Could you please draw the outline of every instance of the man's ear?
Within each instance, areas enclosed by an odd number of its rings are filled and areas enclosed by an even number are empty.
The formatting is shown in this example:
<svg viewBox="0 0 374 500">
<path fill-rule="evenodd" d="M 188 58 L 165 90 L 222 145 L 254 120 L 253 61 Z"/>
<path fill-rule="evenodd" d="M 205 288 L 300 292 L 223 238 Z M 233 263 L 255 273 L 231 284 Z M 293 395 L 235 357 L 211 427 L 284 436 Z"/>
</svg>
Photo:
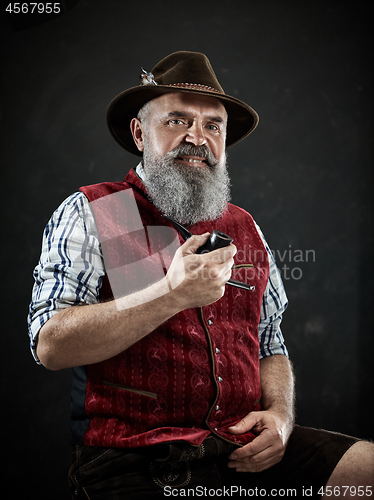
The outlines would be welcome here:
<svg viewBox="0 0 374 500">
<path fill-rule="evenodd" d="M 135 143 L 139 151 L 143 151 L 144 149 L 144 132 L 143 127 L 141 121 L 137 118 L 133 118 L 131 121 L 130 126 L 132 135 Z"/>
</svg>

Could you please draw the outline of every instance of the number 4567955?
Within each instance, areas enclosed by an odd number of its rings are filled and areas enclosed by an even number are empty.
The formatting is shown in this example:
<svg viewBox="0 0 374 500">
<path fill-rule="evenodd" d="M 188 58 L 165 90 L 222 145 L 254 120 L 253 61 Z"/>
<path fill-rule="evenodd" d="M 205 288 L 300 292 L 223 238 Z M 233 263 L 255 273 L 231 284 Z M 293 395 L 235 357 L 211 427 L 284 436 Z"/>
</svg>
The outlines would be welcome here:
<svg viewBox="0 0 374 500">
<path fill-rule="evenodd" d="M 334 496 L 341 498 L 346 496 L 347 498 L 352 497 L 364 497 L 362 496 L 371 497 L 372 495 L 372 486 L 334 486 L 336 487 L 328 486 L 324 487 L 326 488 L 321 487 L 317 493 L 321 495 L 323 494 L 328 497 Z"/>
<path fill-rule="evenodd" d="M 22 13 L 26 14 L 27 13 L 37 13 L 41 14 L 46 13 L 46 14 L 55 13 L 60 13 L 61 9 L 60 2 L 56 3 L 51 3 L 53 2 L 42 4 L 44 3 L 31 2 L 23 3 L 9 3 L 5 10 L 7 12 L 15 14 Z"/>
</svg>

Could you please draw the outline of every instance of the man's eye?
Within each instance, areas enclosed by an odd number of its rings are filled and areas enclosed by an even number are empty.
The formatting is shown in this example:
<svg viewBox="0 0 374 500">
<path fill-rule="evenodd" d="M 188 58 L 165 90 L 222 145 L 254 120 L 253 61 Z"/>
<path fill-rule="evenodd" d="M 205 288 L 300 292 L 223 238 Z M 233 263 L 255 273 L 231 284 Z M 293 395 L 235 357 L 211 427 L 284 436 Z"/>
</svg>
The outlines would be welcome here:
<svg viewBox="0 0 374 500">
<path fill-rule="evenodd" d="M 207 128 L 210 130 L 214 131 L 218 130 L 218 126 L 211 124 L 209 124 Z"/>
<path fill-rule="evenodd" d="M 171 123 L 175 125 L 182 125 L 183 123 L 183 121 L 178 119 L 173 119 L 175 120 L 170 120 L 169 123 Z"/>
</svg>

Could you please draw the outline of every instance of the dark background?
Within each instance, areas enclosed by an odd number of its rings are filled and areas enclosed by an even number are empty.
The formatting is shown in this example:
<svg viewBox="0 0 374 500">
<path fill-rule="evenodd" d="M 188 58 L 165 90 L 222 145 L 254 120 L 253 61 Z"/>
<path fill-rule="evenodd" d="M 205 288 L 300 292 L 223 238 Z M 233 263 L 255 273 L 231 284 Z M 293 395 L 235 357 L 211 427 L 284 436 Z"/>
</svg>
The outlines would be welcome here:
<svg viewBox="0 0 374 500">
<path fill-rule="evenodd" d="M 138 160 L 120 148 L 111 138 L 104 122 L 107 104 L 120 91 L 138 84 L 141 65 L 149 71 L 163 56 L 180 49 L 206 52 L 226 92 L 248 102 L 260 115 L 260 126 L 249 138 L 228 151 L 233 183 L 233 202 L 251 212 L 263 230 L 281 268 L 290 303 L 282 325 L 297 377 L 297 422 L 373 439 L 372 420 L 373 373 L 372 301 L 373 297 L 372 152 L 372 9 L 370 3 L 325 0 L 312 2 L 268 0 L 163 2 L 149 1 L 84 0 L 62 2 L 63 15 L 46 19 L 2 16 L 1 170 L 2 182 L 2 275 L 1 382 L 2 450 L 7 469 L 2 484 L 11 487 L 15 498 L 25 498 L 34 491 L 39 499 L 56 500 L 68 498 L 66 475 L 70 463 L 69 426 L 70 371 L 50 372 L 34 364 L 29 352 L 26 319 L 33 281 L 31 273 L 39 257 L 42 231 L 52 213 L 64 199 L 82 185 L 108 180 L 121 180 Z"/>
</svg>

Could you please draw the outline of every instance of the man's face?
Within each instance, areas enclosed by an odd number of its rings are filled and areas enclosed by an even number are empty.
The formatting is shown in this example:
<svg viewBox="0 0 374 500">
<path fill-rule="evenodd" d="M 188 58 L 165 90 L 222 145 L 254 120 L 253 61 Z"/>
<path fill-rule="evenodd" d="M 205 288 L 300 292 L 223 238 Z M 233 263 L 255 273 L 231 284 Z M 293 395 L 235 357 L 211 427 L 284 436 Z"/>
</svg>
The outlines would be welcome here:
<svg viewBox="0 0 374 500">
<path fill-rule="evenodd" d="M 193 224 L 200 221 L 217 219 L 223 214 L 230 196 L 230 183 L 226 166 L 225 144 L 227 115 L 224 107 L 217 98 L 188 94 L 178 93 L 165 95 L 151 101 L 140 113 L 140 119 L 133 119 L 131 125 L 134 138 L 139 150 L 143 151 L 143 163 L 145 174 L 144 184 L 155 206 L 164 214 L 186 224 Z"/>
<path fill-rule="evenodd" d="M 152 100 L 150 112 L 147 121 L 147 140 L 152 146 L 153 154 L 160 158 L 181 144 L 189 144 L 197 146 L 205 145 L 219 162 L 223 161 L 225 154 L 226 126 L 227 114 L 223 104 L 216 98 L 202 95 L 187 93 L 169 93 Z M 194 167 L 207 167 L 206 160 L 200 156 L 188 155 L 183 155 L 178 159 L 178 163 Z M 135 141 L 140 151 L 144 151 L 144 127 L 138 121 L 139 131 Z"/>
</svg>

